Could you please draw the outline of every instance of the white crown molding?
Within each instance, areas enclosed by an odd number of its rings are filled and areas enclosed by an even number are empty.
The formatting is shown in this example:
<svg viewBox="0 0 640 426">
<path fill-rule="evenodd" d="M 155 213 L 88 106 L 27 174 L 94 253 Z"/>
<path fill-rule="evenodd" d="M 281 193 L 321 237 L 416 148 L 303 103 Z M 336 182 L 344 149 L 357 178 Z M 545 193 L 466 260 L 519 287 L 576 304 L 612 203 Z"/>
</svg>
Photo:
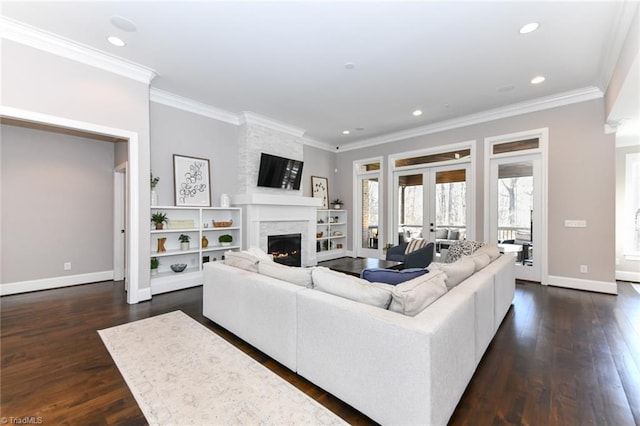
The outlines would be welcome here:
<svg viewBox="0 0 640 426">
<path fill-rule="evenodd" d="M 603 97 L 603 93 L 598 87 L 588 87 L 561 93 L 486 111 L 428 125 L 362 140 L 340 146 L 340 152 L 354 150 L 387 143 L 426 135 L 491 121 L 553 108 L 596 99 Z"/>
<path fill-rule="evenodd" d="M 600 82 L 600 86 L 604 92 L 607 90 L 625 42 L 631 30 L 631 24 L 639 7 L 638 2 L 634 1 L 625 1 L 619 3 L 619 8 L 614 25 L 611 26 L 602 57 L 599 76 Z"/>
<path fill-rule="evenodd" d="M 183 110 L 231 124 L 236 125 L 240 125 L 240 119 L 237 114 L 203 103 L 165 91 L 152 87 L 150 91 L 150 101 Z"/>
<path fill-rule="evenodd" d="M 277 131 L 292 135 L 293 136 L 301 138 L 304 134 L 305 130 L 275 120 L 249 111 L 244 111 L 240 116 L 240 124 L 256 124 Z"/>
<path fill-rule="evenodd" d="M 319 149 L 331 152 L 336 152 L 336 146 L 331 145 L 327 143 L 326 143 L 306 136 L 302 138 L 304 145 L 306 145 Z"/>
<path fill-rule="evenodd" d="M 157 74 L 154 70 L 95 49 L 85 45 L 36 28 L 0 15 L 0 38 L 9 40 L 41 50 L 101 69 L 144 83 L 148 85 Z"/>
</svg>

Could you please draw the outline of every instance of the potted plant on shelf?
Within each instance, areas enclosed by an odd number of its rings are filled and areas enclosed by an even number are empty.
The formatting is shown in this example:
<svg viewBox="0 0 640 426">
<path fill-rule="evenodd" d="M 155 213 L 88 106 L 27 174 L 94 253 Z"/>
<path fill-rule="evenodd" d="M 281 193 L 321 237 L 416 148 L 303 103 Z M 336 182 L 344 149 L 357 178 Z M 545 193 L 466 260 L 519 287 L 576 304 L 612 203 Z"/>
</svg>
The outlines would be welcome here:
<svg viewBox="0 0 640 426">
<path fill-rule="evenodd" d="M 219 236 L 218 240 L 222 246 L 230 246 L 233 240 L 233 238 L 231 235 L 227 234 L 222 234 L 224 235 Z"/>
<path fill-rule="evenodd" d="M 190 236 L 185 234 L 182 234 L 179 236 L 179 240 L 181 244 L 181 250 L 189 250 L 190 244 L 189 245 L 190 240 Z"/>
<path fill-rule="evenodd" d="M 163 229 L 163 225 L 168 219 L 166 214 L 161 212 L 157 212 L 157 213 L 152 214 L 151 218 L 153 223 L 155 224 L 155 229 L 157 230 L 161 230 Z"/>
<path fill-rule="evenodd" d="M 157 275 L 158 271 L 159 261 L 157 257 L 152 257 L 150 261 L 150 265 L 151 275 Z"/>
<path fill-rule="evenodd" d="M 341 199 L 337 198 L 332 201 L 332 203 L 333 209 L 338 210 L 342 208 L 343 202 Z"/>
</svg>

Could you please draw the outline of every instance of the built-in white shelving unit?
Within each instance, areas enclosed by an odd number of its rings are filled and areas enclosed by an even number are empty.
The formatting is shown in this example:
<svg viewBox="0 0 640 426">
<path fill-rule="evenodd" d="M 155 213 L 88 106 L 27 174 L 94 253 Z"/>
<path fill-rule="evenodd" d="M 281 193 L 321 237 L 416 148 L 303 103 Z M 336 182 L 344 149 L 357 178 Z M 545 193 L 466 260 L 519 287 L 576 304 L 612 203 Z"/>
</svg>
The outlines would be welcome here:
<svg viewBox="0 0 640 426">
<path fill-rule="evenodd" d="M 322 261 L 341 257 L 346 255 L 347 219 L 347 210 L 317 209 L 316 252 L 317 261 Z"/>
<path fill-rule="evenodd" d="M 166 213 L 168 221 L 160 231 L 151 223 L 151 236 L 150 259 L 156 257 L 159 261 L 158 273 L 151 276 L 151 287 L 152 295 L 200 285 L 203 283 L 203 264 L 209 261 L 221 261 L 226 250 L 240 250 L 242 239 L 242 210 L 238 208 L 153 206 L 150 213 Z M 190 239 L 190 247 L 186 250 L 181 249 L 179 238 L 181 234 L 189 235 Z M 217 239 L 224 234 L 232 235 L 233 240 L 230 246 L 222 246 Z M 187 263 L 187 268 L 182 272 L 175 272 L 171 270 L 171 264 Z M 213 221 L 220 222 L 233 221 L 230 227 L 217 227 L 213 226 Z M 166 238 L 164 245 L 166 251 L 158 252 L 158 238 Z M 203 236 L 207 239 L 208 243 L 207 247 L 203 247 Z"/>
</svg>

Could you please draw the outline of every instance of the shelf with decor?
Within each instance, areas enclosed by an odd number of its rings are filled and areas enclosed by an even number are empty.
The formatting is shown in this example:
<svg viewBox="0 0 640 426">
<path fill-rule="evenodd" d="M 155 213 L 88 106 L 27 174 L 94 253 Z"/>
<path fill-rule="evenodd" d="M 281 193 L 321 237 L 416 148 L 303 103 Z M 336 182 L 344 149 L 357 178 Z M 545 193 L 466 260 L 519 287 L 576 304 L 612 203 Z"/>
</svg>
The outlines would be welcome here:
<svg viewBox="0 0 640 426">
<path fill-rule="evenodd" d="M 338 258 L 346 255 L 347 238 L 347 210 L 337 209 L 318 209 L 316 217 L 316 257 L 318 261 L 328 260 Z"/>
<path fill-rule="evenodd" d="M 156 270 L 151 272 L 151 287 L 152 295 L 201 285 L 203 281 L 203 264 L 209 261 L 221 261 L 227 250 L 240 250 L 242 238 L 242 212 L 240 208 L 164 206 L 151 206 L 150 253 L 151 263 L 158 262 Z M 174 272 L 170 266 L 176 264 L 186 264 L 186 268 L 181 272 Z M 232 239 L 230 245 L 222 245 L 219 239 L 222 235 L 226 235 L 225 240 Z M 163 218 L 162 229 L 157 229 L 153 220 L 159 220 Z M 188 239 L 188 248 L 182 248 L 180 243 Z"/>
</svg>

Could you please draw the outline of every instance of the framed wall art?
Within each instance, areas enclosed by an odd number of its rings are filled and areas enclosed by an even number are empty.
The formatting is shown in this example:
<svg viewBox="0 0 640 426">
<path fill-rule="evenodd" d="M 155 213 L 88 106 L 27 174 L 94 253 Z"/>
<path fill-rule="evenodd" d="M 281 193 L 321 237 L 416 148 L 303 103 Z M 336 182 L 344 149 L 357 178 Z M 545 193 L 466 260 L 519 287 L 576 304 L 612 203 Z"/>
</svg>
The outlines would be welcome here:
<svg viewBox="0 0 640 426">
<path fill-rule="evenodd" d="M 328 195 L 328 179 L 325 177 L 311 176 L 312 194 L 313 198 L 322 198 L 322 208 L 327 209 L 329 208 Z"/>
<path fill-rule="evenodd" d="M 173 156 L 174 178 L 175 206 L 190 206 L 211 207 L 209 159 L 205 159 L 174 154 Z"/>
</svg>

